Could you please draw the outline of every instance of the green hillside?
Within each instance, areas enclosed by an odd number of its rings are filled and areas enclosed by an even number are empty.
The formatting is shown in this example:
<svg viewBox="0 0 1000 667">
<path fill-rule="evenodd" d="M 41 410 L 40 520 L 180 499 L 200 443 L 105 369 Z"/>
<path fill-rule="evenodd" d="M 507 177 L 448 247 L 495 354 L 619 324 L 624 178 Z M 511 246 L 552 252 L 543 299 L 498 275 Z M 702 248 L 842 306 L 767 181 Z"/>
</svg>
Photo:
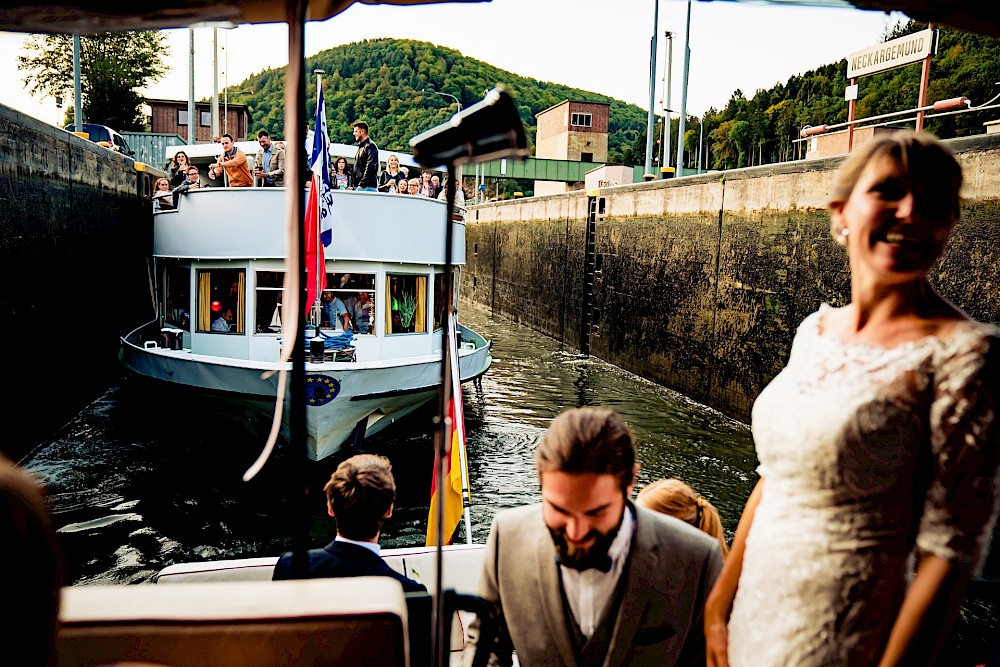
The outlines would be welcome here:
<svg viewBox="0 0 1000 667">
<path fill-rule="evenodd" d="M 517 104 L 528 133 L 530 145 L 534 146 L 535 114 L 567 99 L 610 103 L 609 162 L 635 164 L 635 157 L 629 154 L 631 145 L 645 141 L 646 110 L 615 100 L 605 95 L 519 76 L 463 55 L 454 50 L 419 41 L 384 38 L 335 47 L 306 59 L 306 70 L 323 69 L 328 125 L 331 141 L 353 144 L 352 123 L 364 119 L 371 127 L 371 135 L 381 149 L 409 151 L 408 140 L 415 135 L 448 119 L 458 109 L 451 98 L 423 92 L 428 89 L 457 96 L 466 108 L 482 99 L 484 92 L 498 84 L 506 86 Z M 284 68 L 266 70 L 230 88 L 229 100 L 248 104 L 251 115 L 253 133 L 262 128 L 279 137 L 283 134 L 284 98 Z M 316 92 L 312 79 L 307 87 L 307 110 L 310 126 L 315 112 Z M 254 95 L 233 94 L 239 90 L 254 90 Z"/>
<path fill-rule="evenodd" d="M 384 38 L 332 48 L 307 59 L 307 71 L 323 68 L 331 140 L 353 144 L 352 122 L 365 119 L 371 126 L 373 139 L 384 149 L 408 151 L 408 138 L 444 121 L 457 110 L 451 98 L 424 92 L 428 88 L 459 97 L 465 107 L 481 100 L 485 91 L 502 82 L 513 94 L 533 147 L 536 113 L 568 99 L 610 103 L 609 162 L 640 166 L 645 160 L 646 110 L 601 94 L 519 76 L 448 49 L 425 42 Z M 686 167 L 696 166 L 700 138 L 704 166 L 716 169 L 735 168 L 791 160 L 800 157 L 799 131 L 805 126 L 846 122 L 846 59 L 789 78 L 748 98 L 737 89 L 722 110 L 710 109 L 702 118 L 688 116 L 685 135 Z M 980 106 L 1000 92 L 1000 40 L 942 27 L 938 52 L 931 66 L 927 103 L 964 95 Z M 857 118 L 911 109 L 917 106 L 920 63 L 860 79 Z M 230 88 L 230 99 L 248 104 L 253 119 L 252 130 L 264 129 L 281 136 L 283 128 L 284 69 L 270 69 Z M 984 133 L 983 122 L 1000 117 L 999 109 L 928 119 L 926 128 L 943 138 Z M 927 25 L 908 21 L 887 31 L 886 40 L 925 29 Z M 315 88 L 307 87 L 309 124 L 315 110 Z M 672 136 L 676 138 L 679 118 L 672 118 Z M 238 95 L 239 90 L 254 90 L 254 95 Z M 654 136 L 662 137 L 662 118 Z"/>
<path fill-rule="evenodd" d="M 760 90 L 749 100 L 737 89 L 722 111 L 710 110 L 705 118 L 704 141 L 709 164 L 715 169 L 732 168 L 790 160 L 797 158 L 799 132 L 806 125 L 836 124 L 847 121 L 847 104 L 844 100 L 847 61 L 841 60 L 791 78 L 767 90 Z M 977 106 L 987 102 L 1000 92 L 1000 40 L 941 27 L 938 54 L 932 59 L 926 103 L 965 95 Z M 917 63 L 860 79 L 856 118 L 862 118 L 917 108 L 921 65 Z M 930 118 L 924 127 L 943 139 L 984 133 L 983 122 L 1000 117 L 1000 109 Z M 692 161 L 696 161 L 701 119 L 688 118 L 684 141 Z M 926 29 L 927 25 L 908 21 L 887 32 L 884 41 Z"/>
</svg>

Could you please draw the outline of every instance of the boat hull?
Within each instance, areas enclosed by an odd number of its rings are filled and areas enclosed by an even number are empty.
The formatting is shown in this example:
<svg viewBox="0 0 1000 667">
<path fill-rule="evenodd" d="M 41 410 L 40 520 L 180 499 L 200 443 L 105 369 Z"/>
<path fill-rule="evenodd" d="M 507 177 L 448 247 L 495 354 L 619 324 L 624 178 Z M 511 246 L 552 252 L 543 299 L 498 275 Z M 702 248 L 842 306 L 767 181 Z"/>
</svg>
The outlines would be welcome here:
<svg viewBox="0 0 1000 667">
<path fill-rule="evenodd" d="M 306 363 L 308 455 L 312 460 L 321 460 L 338 452 L 346 442 L 357 436 L 371 436 L 417 409 L 437 395 L 441 381 L 441 354 L 435 354 L 388 361 Z M 173 350 L 146 344 L 158 331 L 153 322 L 122 337 L 121 359 L 126 368 L 138 375 L 185 387 L 228 395 L 237 400 L 273 405 L 278 393 L 279 370 L 291 371 L 291 364 L 264 363 L 191 353 L 189 349 Z M 490 343 L 478 334 L 460 326 L 462 340 L 474 342 L 476 348 L 459 350 L 460 377 L 463 382 L 476 378 L 486 372 L 491 364 Z"/>
</svg>

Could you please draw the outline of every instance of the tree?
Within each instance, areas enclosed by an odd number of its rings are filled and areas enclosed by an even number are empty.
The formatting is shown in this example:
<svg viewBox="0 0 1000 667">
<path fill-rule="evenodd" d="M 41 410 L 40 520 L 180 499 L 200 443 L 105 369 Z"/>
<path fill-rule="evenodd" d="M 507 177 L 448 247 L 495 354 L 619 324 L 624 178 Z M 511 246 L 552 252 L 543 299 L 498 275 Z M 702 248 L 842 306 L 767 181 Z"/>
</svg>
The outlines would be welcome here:
<svg viewBox="0 0 1000 667">
<path fill-rule="evenodd" d="M 166 70 L 164 59 L 168 54 L 165 32 L 160 31 L 102 33 L 81 36 L 80 50 L 82 107 L 85 119 L 123 130 L 142 130 L 143 122 L 140 106 L 143 100 L 137 90 L 161 78 Z M 32 34 L 23 46 L 28 55 L 18 56 L 18 69 L 29 72 L 23 80 L 32 95 L 69 97 L 74 86 L 72 36 L 60 34 Z"/>
</svg>

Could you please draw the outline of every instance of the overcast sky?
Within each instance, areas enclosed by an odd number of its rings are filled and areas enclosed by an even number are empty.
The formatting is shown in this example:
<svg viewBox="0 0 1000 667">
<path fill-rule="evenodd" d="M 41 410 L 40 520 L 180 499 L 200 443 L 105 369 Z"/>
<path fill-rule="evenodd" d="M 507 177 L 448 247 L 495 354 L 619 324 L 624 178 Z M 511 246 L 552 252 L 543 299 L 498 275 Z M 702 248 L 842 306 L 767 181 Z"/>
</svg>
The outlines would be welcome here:
<svg viewBox="0 0 1000 667">
<path fill-rule="evenodd" d="M 493 0 L 487 3 L 437 4 L 404 7 L 356 4 L 331 20 L 307 24 L 306 49 L 307 56 L 335 46 L 378 37 L 410 38 L 445 46 L 515 74 L 597 92 L 647 108 L 649 104 L 650 41 L 654 30 L 654 0 Z M 695 1 L 691 6 L 690 67 L 687 109 L 690 115 L 701 115 L 710 107 L 722 108 L 737 88 L 749 98 L 757 91 L 879 42 L 884 29 L 904 16 L 870 11 L 740 3 Z M 219 87 L 237 84 L 253 73 L 287 64 L 286 29 L 282 23 L 219 30 Z M 658 113 L 665 102 L 661 81 L 666 57 L 665 30 L 673 32 L 671 109 L 681 109 L 686 1 L 660 0 L 655 105 Z M 23 74 L 15 69 L 26 35 L 0 32 L 0 67 L 9 74 L 0 102 L 53 124 L 63 119 L 53 100 L 30 97 L 23 85 Z M 186 100 L 188 92 L 188 29 L 167 31 L 171 52 L 164 77 L 145 91 L 150 97 Z M 195 29 L 195 90 L 198 100 L 212 95 L 212 28 Z"/>
</svg>

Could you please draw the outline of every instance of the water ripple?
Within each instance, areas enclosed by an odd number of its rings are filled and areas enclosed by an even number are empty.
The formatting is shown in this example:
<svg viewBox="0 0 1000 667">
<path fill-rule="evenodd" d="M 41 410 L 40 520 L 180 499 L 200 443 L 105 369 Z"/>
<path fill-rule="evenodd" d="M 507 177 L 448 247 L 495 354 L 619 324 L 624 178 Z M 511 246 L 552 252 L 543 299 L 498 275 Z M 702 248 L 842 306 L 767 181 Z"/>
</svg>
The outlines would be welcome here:
<svg viewBox="0 0 1000 667">
<path fill-rule="evenodd" d="M 264 438 L 252 434 L 260 418 L 219 402 L 191 399 L 130 379 L 95 402 L 27 460 L 26 466 L 47 481 L 54 520 L 76 584 L 145 582 L 168 564 L 209 559 L 277 555 L 289 548 L 301 513 L 301 470 L 285 443 L 259 477 L 245 484 L 240 477 L 258 453 Z M 586 357 L 528 329 L 495 319 L 472 307 L 463 307 L 463 321 L 493 341 L 494 364 L 479 384 L 464 386 L 474 540 L 485 541 L 494 514 L 501 509 L 539 501 L 539 488 L 532 455 L 537 441 L 553 417 L 568 407 L 602 404 L 617 409 L 635 433 L 641 466 L 639 486 L 662 476 L 680 476 L 717 504 L 731 533 L 757 475 L 748 427 L 669 390 L 591 357 Z M 395 512 L 382 529 L 384 547 L 424 544 L 433 460 L 433 404 L 366 442 L 364 450 L 391 458 L 398 487 Z M 345 454 L 310 466 L 308 475 L 313 494 L 307 502 L 309 542 L 317 547 L 330 541 L 332 529 L 320 488 Z"/>
</svg>

